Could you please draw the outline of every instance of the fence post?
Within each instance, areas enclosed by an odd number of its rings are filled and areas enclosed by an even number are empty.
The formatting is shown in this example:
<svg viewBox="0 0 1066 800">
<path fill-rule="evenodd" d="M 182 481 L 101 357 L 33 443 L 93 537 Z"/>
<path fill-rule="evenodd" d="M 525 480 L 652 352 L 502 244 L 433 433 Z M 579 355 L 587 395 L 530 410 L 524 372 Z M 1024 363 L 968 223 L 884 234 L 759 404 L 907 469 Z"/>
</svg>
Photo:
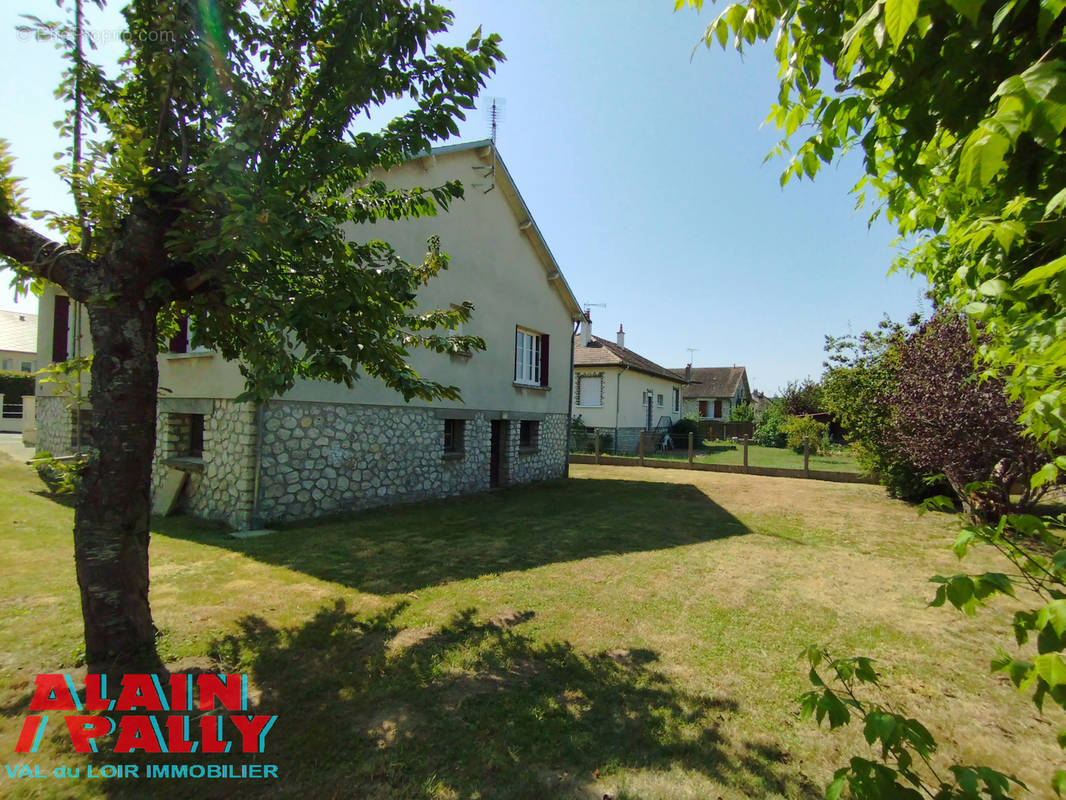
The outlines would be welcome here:
<svg viewBox="0 0 1066 800">
<path fill-rule="evenodd" d="M 641 466 L 644 466 L 644 432 L 640 431 L 638 437 L 638 453 Z"/>
<path fill-rule="evenodd" d="M 594 435 L 594 443 L 595 463 L 598 464 L 600 463 L 600 454 L 601 450 L 600 435 L 598 430 L 595 430 Z"/>
<path fill-rule="evenodd" d="M 743 440 L 743 465 L 746 473 L 747 473 L 749 464 L 748 457 L 748 453 L 749 439 L 746 435 Z"/>
<path fill-rule="evenodd" d="M 693 464 L 694 454 L 694 437 L 695 435 L 693 431 L 689 431 L 688 436 L 688 459 L 689 467 L 691 468 Z"/>
<path fill-rule="evenodd" d="M 809 478 L 809 439 L 805 438 L 804 441 L 804 468 L 805 476 Z"/>
</svg>

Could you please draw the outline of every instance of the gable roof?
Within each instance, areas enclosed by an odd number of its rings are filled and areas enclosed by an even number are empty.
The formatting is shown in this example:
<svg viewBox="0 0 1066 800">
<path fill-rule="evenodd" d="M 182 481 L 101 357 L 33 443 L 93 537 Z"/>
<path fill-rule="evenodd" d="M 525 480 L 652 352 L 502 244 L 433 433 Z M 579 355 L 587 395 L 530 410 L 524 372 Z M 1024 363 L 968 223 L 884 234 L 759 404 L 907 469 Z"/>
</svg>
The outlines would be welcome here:
<svg viewBox="0 0 1066 800">
<path fill-rule="evenodd" d="M 0 350 L 31 353 L 36 354 L 37 350 L 37 315 L 23 312 L 0 311 Z"/>
<path fill-rule="evenodd" d="M 582 310 L 541 232 L 500 155 L 497 147 L 491 139 L 486 139 L 432 148 L 430 152 L 418 154 L 414 157 L 433 159 L 451 154 L 474 151 L 474 155 L 492 166 L 494 187 L 499 189 L 515 217 L 521 231 L 526 234 L 546 273 L 548 281 L 559 295 L 570 313 L 573 321 L 577 322 L 583 318 Z"/>
<path fill-rule="evenodd" d="M 574 338 L 574 367 L 595 366 L 624 366 L 633 370 L 682 384 L 686 382 L 682 376 L 655 363 L 626 348 L 620 346 L 615 343 L 592 335 L 589 347 L 582 346 L 579 332 Z"/>
<path fill-rule="evenodd" d="M 734 396 L 741 381 L 746 381 L 746 368 L 742 366 L 727 367 L 692 368 L 690 381 L 684 392 L 686 398 L 709 397 L 714 398 L 726 398 Z M 685 367 L 674 371 L 682 375 L 686 373 Z"/>
</svg>

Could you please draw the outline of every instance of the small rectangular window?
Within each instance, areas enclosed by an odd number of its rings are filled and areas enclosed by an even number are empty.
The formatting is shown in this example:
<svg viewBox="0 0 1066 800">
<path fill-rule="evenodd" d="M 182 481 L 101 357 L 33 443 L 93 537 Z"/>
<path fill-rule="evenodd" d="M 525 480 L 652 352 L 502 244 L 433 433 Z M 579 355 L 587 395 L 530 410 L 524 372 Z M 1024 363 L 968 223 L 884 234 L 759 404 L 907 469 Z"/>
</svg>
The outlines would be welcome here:
<svg viewBox="0 0 1066 800">
<path fill-rule="evenodd" d="M 579 378 L 578 393 L 578 406 L 583 407 L 602 407 L 602 377 L 597 376 L 593 377 L 584 376 Z"/>
<path fill-rule="evenodd" d="M 525 420 L 520 421 L 520 430 L 519 445 L 521 450 L 531 450 L 539 447 L 539 421 Z"/>
<path fill-rule="evenodd" d="M 673 388 L 672 393 L 672 397 L 673 401 L 672 406 L 674 412 L 679 412 L 680 408 L 680 390 L 677 388 Z"/>
<path fill-rule="evenodd" d="M 25 361 L 21 362 L 20 371 L 26 373 L 30 373 L 34 371 L 33 362 Z"/>
<path fill-rule="evenodd" d="M 445 454 L 460 454 L 464 452 L 465 420 L 455 419 L 446 419 L 444 422 L 444 430 L 443 449 Z"/>
<path fill-rule="evenodd" d="M 662 407 L 664 406 L 664 395 L 660 393 L 658 394 L 657 395 L 657 406 L 661 408 Z"/>
<path fill-rule="evenodd" d="M 204 454 L 205 415 L 201 414 L 188 414 L 170 413 L 168 417 L 168 427 L 170 442 L 170 455 L 187 458 L 202 458 Z"/>
<path fill-rule="evenodd" d="M 204 441 L 205 419 L 204 414 L 190 414 L 189 456 L 193 457 L 202 458 L 204 453 Z"/>
</svg>

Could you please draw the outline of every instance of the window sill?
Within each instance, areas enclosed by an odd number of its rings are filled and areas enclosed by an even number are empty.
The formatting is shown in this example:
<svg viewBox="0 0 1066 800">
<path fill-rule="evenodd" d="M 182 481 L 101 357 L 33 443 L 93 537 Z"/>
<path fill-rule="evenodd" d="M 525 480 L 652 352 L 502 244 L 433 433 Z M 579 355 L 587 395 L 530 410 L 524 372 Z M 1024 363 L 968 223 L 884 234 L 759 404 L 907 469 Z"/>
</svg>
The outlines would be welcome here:
<svg viewBox="0 0 1066 800">
<path fill-rule="evenodd" d="M 465 451 L 455 451 L 453 452 L 447 452 L 443 453 L 442 458 L 443 461 L 457 461 L 463 459 L 465 455 Z"/>
<path fill-rule="evenodd" d="M 180 360 L 200 358 L 212 358 L 216 355 L 215 351 L 209 350 L 201 351 L 183 353 L 164 353 L 166 360 Z"/>
<path fill-rule="evenodd" d="M 202 457 L 186 456 L 173 456 L 162 459 L 165 466 L 181 470 L 187 472 L 204 472 L 204 461 Z"/>
<path fill-rule="evenodd" d="M 531 455 L 538 454 L 540 450 L 539 446 L 520 446 L 518 451 L 519 455 Z"/>
<path fill-rule="evenodd" d="M 513 382 L 513 386 L 518 389 L 525 389 L 545 392 L 550 391 L 550 386 L 546 386 L 521 383 L 516 381 Z"/>
</svg>

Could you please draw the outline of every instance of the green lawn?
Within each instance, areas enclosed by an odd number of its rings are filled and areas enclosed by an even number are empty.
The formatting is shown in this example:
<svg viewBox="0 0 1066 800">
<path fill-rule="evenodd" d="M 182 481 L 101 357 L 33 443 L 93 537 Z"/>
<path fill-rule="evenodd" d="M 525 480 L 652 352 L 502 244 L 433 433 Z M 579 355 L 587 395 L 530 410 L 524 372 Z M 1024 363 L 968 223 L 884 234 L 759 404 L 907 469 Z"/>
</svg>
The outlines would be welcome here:
<svg viewBox="0 0 1066 800">
<path fill-rule="evenodd" d="M 803 469 L 804 462 L 802 453 L 798 454 L 789 448 L 774 448 L 749 445 L 748 452 L 748 462 L 750 466 L 793 469 Z M 730 442 L 710 442 L 704 444 L 704 452 L 700 455 L 698 460 L 710 463 L 743 465 L 743 445 Z M 847 452 L 835 453 L 827 455 L 810 455 L 809 460 L 809 468 L 813 470 L 857 473 L 862 472 L 855 458 Z"/>
<path fill-rule="evenodd" d="M 828 735 L 798 719 L 795 697 L 808 686 L 798 652 L 814 640 L 843 653 L 862 652 L 882 659 L 889 698 L 928 722 L 942 742 L 940 759 L 989 764 L 1017 773 L 1041 794 L 1059 754 L 1054 737 L 1063 720 L 1041 718 L 1027 701 L 986 671 L 996 645 L 1017 651 L 1006 635 L 1012 608 L 996 606 L 973 618 L 927 607 L 930 574 L 958 570 L 949 549 L 954 521 L 889 500 L 879 487 L 689 471 L 575 466 L 572 479 L 447 502 L 358 514 L 346 520 L 288 528 L 266 538 L 238 540 L 188 518 L 159 521 L 153 538 L 151 601 L 170 669 L 247 672 L 258 712 L 279 715 L 260 761 L 279 765 L 277 782 L 12 779 L 0 771 L 0 797 L 493 798 L 682 798 L 817 797 L 834 769 L 865 748 L 858 730 Z M 61 735 L 46 736 L 38 754 L 13 753 L 36 672 L 71 671 L 79 683 L 80 621 L 71 552 L 71 511 L 43 496 L 26 468 L 0 456 L 0 564 L 0 743 L 9 764 L 68 765 L 144 763 L 144 758 L 76 755 Z M 240 756 L 192 756 L 195 761 L 240 764 Z M 978 554 L 970 570 L 998 567 L 991 554 Z M 178 763 L 190 756 L 152 757 Z"/>
</svg>

